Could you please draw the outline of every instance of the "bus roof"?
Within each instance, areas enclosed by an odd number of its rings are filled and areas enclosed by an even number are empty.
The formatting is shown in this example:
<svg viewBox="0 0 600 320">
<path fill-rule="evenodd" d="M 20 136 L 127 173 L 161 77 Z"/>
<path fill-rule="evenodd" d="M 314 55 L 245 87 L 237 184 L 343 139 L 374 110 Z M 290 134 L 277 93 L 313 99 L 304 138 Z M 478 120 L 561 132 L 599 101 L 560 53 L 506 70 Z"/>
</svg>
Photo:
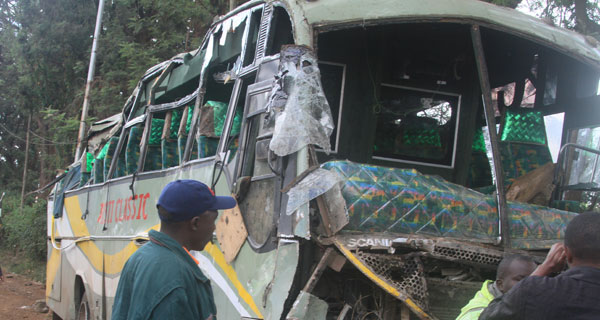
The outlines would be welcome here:
<svg viewBox="0 0 600 320">
<path fill-rule="evenodd" d="M 286 3 L 287 7 L 291 10 L 292 18 L 298 22 L 305 19 L 308 24 L 320 29 L 326 29 L 330 27 L 349 25 L 371 25 L 375 23 L 379 24 L 387 20 L 391 22 L 404 21 L 408 20 L 417 22 L 436 21 L 461 22 L 469 20 L 487 27 L 503 30 L 534 41 L 580 59 L 600 69 L 600 49 L 597 41 L 588 38 L 578 33 L 562 28 L 554 26 L 538 18 L 507 8 L 475 0 L 323 0 L 309 1 L 276 1 Z"/>
</svg>

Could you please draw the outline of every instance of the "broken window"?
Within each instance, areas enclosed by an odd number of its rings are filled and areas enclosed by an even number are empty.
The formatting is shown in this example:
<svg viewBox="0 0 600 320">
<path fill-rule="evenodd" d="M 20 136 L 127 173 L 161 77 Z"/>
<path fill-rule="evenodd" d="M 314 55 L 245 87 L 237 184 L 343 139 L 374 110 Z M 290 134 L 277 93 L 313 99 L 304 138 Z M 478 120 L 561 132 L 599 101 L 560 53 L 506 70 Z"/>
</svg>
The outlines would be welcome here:
<svg viewBox="0 0 600 320">
<path fill-rule="evenodd" d="M 576 150 L 569 153 L 567 163 L 572 165 L 569 176 L 568 183 L 570 185 L 594 182 L 600 183 L 600 158 L 598 155 L 582 150 Z M 600 150 L 600 127 L 593 127 L 591 128 L 585 128 L 575 129 L 570 132 L 571 139 L 575 144 L 594 149 Z"/>
<path fill-rule="evenodd" d="M 279 6 L 275 6 L 271 22 L 268 41 L 266 48 L 266 55 L 273 55 L 279 53 L 283 45 L 294 44 L 293 32 L 290 18 L 285 9 Z"/>
<path fill-rule="evenodd" d="M 320 61 L 318 65 L 320 70 L 322 87 L 331 110 L 333 121 L 335 128 L 330 137 L 331 151 L 336 154 L 341 123 L 345 79 L 346 69 L 346 65 L 338 63 Z"/>
<path fill-rule="evenodd" d="M 376 115 L 377 123 L 373 153 L 375 159 L 395 161 L 410 161 L 448 166 L 453 166 L 453 156 L 456 136 L 457 118 L 460 97 L 457 95 L 382 84 L 381 89 L 381 108 Z"/>
<path fill-rule="evenodd" d="M 260 24 L 263 10 L 262 7 L 252 11 L 250 21 L 246 43 L 246 48 L 244 56 L 244 61 L 243 66 L 245 67 L 253 64 L 255 58 L 255 54 L 257 49 L 257 45 L 258 41 Z"/>
</svg>

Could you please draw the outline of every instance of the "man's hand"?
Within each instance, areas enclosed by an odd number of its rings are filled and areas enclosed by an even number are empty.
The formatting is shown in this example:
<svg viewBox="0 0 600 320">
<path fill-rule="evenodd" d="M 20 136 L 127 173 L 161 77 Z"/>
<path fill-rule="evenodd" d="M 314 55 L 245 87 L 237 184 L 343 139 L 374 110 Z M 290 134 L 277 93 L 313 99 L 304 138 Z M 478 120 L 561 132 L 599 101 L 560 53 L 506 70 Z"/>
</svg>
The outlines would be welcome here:
<svg viewBox="0 0 600 320">
<path fill-rule="evenodd" d="M 555 243 L 551 248 L 546 257 L 545 261 L 539 266 L 536 269 L 530 276 L 547 276 L 551 274 L 556 272 L 560 272 L 564 267 L 566 260 L 565 248 L 563 243 Z"/>
</svg>

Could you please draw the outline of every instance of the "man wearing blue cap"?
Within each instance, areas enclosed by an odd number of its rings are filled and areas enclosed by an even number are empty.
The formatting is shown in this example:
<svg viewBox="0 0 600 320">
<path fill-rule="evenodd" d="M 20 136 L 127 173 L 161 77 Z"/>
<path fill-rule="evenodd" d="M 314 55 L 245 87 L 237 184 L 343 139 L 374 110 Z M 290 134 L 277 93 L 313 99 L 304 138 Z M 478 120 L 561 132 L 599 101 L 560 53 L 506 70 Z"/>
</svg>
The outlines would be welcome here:
<svg viewBox="0 0 600 320">
<path fill-rule="evenodd" d="M 213 191 L 204 184 L 194 180 L 178 180 L 170 183 L 163 189 L 156 205 L 161 223 L 160 232 L 150 230 L 149 235 L 150 241 L 131 256 L 122 270 L 113 306 L 112 319 L 216 319 L 216 309 L 210 283 L 198 267 L 198 263 L 188 250 L 201 251 L 210 240 L 215 229 L 215 220 L 218 214 L 217 210 L 236 207 L 235 198 L 215 196 Z"/>
</svg>

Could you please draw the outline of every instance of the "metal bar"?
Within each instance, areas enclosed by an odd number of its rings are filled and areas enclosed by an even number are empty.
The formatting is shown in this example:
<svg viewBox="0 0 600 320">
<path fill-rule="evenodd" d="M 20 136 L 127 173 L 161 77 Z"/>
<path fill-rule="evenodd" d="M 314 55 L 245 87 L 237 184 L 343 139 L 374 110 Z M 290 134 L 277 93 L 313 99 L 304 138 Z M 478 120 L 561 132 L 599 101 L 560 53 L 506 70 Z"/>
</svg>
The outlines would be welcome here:
<svg viewBox="0 0 600 320">
<path fill-rule="evenodd" d="M 594 182 L 593 181 L 596 175 L 598 162 L 599 162 L 599 154 L 596 154 L 595 160 L 594 162 L 592 175 L 590 181 L 590 182 Z M 600 140 L 599 143 L 598 147 L 600 148 Z"/>
<path fill-rule="evenodd" d="M 598 159 L 598 155 L 600 155 L 600 150 L 598 150 L 584 146 L 573 143 L 565 143 L 561 148 L 558 155 L 557 162 L 557 168 L 554 173 L 553 184 L 557 186 L 557 190 L 555 190 L 555 193 L 552 198 L 556 200 L 560 200 L 562 192 L 563 184 L 563 180 L 560 176 L 560 170 L 563 165 L 565 154 L 569 148 L 578 149 L 592 153 L 596 154 L 596 160 L 594 164 L 594 170 L 590 182 L 593 182 L 596 170 L 595 171 Z"/>
<path fill-rule="evenodd" d="M 125 140 L 128 135 L 129 131 L 122 128 L 121 133 L 112 160 L 111 158 L 111 163 L 109 169 L 108 174 L 105 180 L 108 181 L 106 180 L 112 179 L 113 175 L 116 170 L 117 163 Z"/>
<path fill-rule="evenodd" d="M 229 134 L 231 131 L 233 124 L 233 120 L 241 92 L 242 84 L 244 80 L 239 78 L 235 82 L 233 87 L 232 94 L 229 101 L 228 108 L 224 125 L 220 140 L 217 149 L 217 153 L 220 159 L 220 153 L 224 153 L 228 151 L 226 149 L 225 151 L 226 141 L 230 139 Z M 224 158 L 219 160 L 225 160 Z"/>
<path fill-rule="evenodd" d="M 313 290 L 321 276 L 323 272 L 327 266 L 329 261 L 329 257 L 330 257 L 333 251 L 333 247 L 328 247 L 325 251 L 319 262 L 316 267 L 308 281 L 302 291 L 309 293 Z"/>
<path fill-rule="evenodd" d="M 184 152 L 184 156 L 181 163 L 189 161 L 190 157 L 192 153 L 193 143 L 196 138 L 196 132 L 198 128 L 198 123 L 201 116 L 201 107 L 200 107 L 203 102 L 205 91 L 202 87 L 204 81 L 200 80 L 198 94 L 195 101 L 194 105 L 191 124 L 189 132 L 187 137 L 186 144 Z M 202 75 L 200 78 L 202 79 Z"/>
<path fill-rule="evenodd" d="M 108 177 L 106 180 L 112 179 L 114 173 L 116 169 L 117 161 L 123 147 L 125 143 L 125 139 L 129 133 L 128 127 L 125 126 L 131 119 L 135 113 L 137 106 L 137 102 L 142 92 L 139 89 L 131 105 L 130 114 L 127 116 L 125 125 L 122 126 L 121 132 L 117 146 L 115 152 L 115 156 L 112 158 L 108 173 Z"/>
<path fill-rule="evenodd" d="M 99 3 L 95 28 L 90 61 L 87 78 L 81 117 L 76 152 L 74 161 L 79 160 L 82 152 L 83 146 L 83 142 L 86 130 L 86 124 L 85 122 L 87 118 L 89 105 L 89 97 L 91 86 L 92 81 L 94 76 L 97 45 L 100 33 L 103 11 L 104 4 L 104 0 L 99 0 Z"/>
<path fill-rule="evenodd" d="M 153 113 L 148 113 L 141 140 L 140 157 L 138 161 L 138 172 L 142 172 L 144 171 L 144 167 L 145 159 L 148 147 L 148 142 L 151 130 L 152 117 Z"/>
<path fill-rule="evenodd" d="M 598 150 L 580 145 L 573 143 L 565 143 L 561 148 L 559 152 L 557 162 L 559 170 L 560 168 L 564 159 L 564 156 L 565 152 L 568 148 L 581 149 L 581 150 L 596 154 L 596 155 L 600 155 L 600 150 Z M 556 170 L 558 171 L 555 171 L 554 179 L 553 183 L 556 184 L 558 183 L 558 172 L 560 171 Z M 593 180 L 593 175 L 592 178 Z"/>
<path fill-rule="evenodd" d="M 499 242 L 503 244 L 507 249 L 511 247 L 509 231 L 508 214 L 504 186 L 504 176 L 501 159 L 499 144 L 496 129 L 495 115 L 493 110 L 489 78 L 481 36 L 480 30 L 478 25 L 472 25 L 471 32 L 475 57 L 479 76 L 486 121 L 488 129 L 490 140 L 496 185 L 499 219 Z"/>
<path fill-rule="evenodd" d="M 345 304 L 342 310 L 339 315 L 338 314 L 337 320 L 343 320 L 348 312 L 353 308 L 348 304 Z"/>
</svg>

